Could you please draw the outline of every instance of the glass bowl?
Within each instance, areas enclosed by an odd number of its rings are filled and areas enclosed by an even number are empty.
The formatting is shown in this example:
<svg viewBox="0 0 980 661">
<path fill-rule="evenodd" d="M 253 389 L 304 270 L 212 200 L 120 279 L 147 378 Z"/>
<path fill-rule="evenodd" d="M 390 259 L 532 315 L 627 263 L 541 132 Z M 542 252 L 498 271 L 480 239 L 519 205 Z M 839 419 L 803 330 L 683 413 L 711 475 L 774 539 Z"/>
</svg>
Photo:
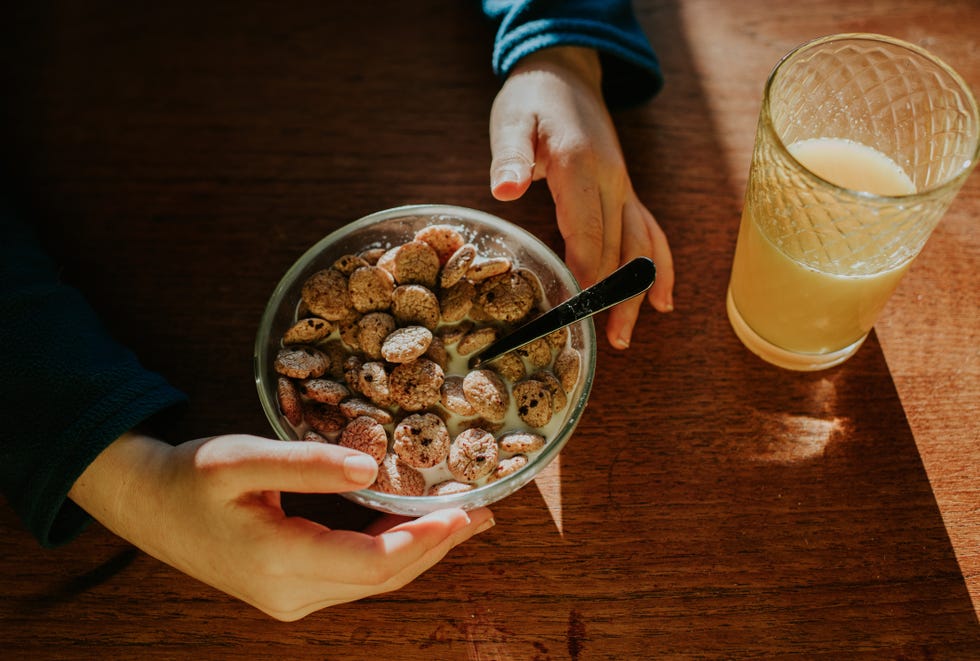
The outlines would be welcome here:
<svg viewBox="0 0 980 661">
<path fill-rule="evenodd" d="M 449 205 L 410 205 L 379 211 L 342 227 L 319 241 L 296 261 L 279 282 L 267 304 L 258 329 L 254 354 L 254 375 L 261 405 L 277 437 L 285 441 L 296 440 L 298 433 L 280 413 L 277 397 L 277 374 L 272 366 L 283 334 L 296 320 L 303 284 L 310 275 L 331 265 L 341 256 L 375 247 L 389 247 L 409 241 L 418 229 L 435 224 L 453 225 L 486 257 L 500 256 L 510 258 L 517 267 L 527 268 L 536 274 L 542 286 L 546 306 L 553 307 L 580 291 L 578 284 L 562 260 L 547 246 L 527 231 L 505 220 L 481 211 Z M 409 516 L 419 516 L 448 507 L 476 508 L 498 501 L 524 486 L 553 461 L 572 435 L 586 407 L 593 380 L 596 355 L 596 333 L 592 318 L 569 325 L 569 344 L 581 355 L 579 374 L 573 390 L 567 393 L 567 403 L 548 426 L 547 444 L 529 457 L 528 465 L 516 472 L 492 482 L 461 493 L 417 496 L 395 495 L 367 489 L 342 494 L 345 498 L 375 510 Z M 494 433 L 498 438 L 506 429 Z"/>
</svg>

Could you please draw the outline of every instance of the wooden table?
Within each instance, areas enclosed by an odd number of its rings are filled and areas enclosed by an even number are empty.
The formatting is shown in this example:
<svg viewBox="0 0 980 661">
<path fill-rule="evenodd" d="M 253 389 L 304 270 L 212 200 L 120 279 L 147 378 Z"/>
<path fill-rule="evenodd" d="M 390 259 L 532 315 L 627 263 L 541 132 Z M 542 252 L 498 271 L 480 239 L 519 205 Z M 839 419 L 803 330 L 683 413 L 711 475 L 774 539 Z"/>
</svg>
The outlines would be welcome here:
<svg viewBox="0 0 980 661">
<path fill-rule="evenodd" d="M 441 563 L 401 591 L 333 608 L 285 625 L 173 570 L 96 526 L 63 550 L 41 552 L 8 507 L 0 507 L 0 652 L 6 658 L 628 659 L 762 657 L 948 659 L 980 658 L 980 362 L 978 356 L 980 175 L 970 179 L 859 354 L 840 368 L 809 376 L 768 367 L 741 347 L 726 320 L 724 298 L 763 81 L 778 57 L 803 40 L 833 32 L 874 31 L 909 40 L 939 53 L 980 91 L 980 5 L 976 1 L 786 2 L 637 1 L 637 12 L 661 58 L 668 84 L 656 101 L 616 115 L 635 187 L 669 233 L 677 265 L 676 312 L 665 317 L 646 311 L 628 353 L 602 348 L 590 407 L 575 437 L 545 476 L 495 506 L 497 528 L 457 548 Z M 117 335 L 192 397 L 177 439 L 234 431 L 270 434 L 252 385 L 252 342 L 264 303 L 281 274 L 307 247 L 334 228 L 376 210 L 408 203 L 439 202 L 480 208 L 517 221 L 561 252 L 548 191 L 539 184 L 519 203 L 499 204 L 488 196 L 488 110 L 499 83 L 489 70 L 490 31 L 473 4 L 447 0 L 340 3 L 65 3 L 6 11 L 3 145 L 36 203 L 44 230 L 69 279 L 83 289 Z M 336 496 L 289 500 L 290 507 L 326 522 L 370 517 Z"/>
</svg>

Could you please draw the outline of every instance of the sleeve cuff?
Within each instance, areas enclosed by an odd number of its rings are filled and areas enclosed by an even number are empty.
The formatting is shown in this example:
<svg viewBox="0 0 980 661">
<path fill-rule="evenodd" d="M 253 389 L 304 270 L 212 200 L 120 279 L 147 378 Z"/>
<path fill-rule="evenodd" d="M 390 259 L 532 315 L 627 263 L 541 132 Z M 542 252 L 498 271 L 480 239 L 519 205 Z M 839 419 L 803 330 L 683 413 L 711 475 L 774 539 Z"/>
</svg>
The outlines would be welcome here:
<svg viewBox="0 0 980 661">
<path fill-rule="evenodd" d="M 614 23 L 587 18 L 538 18 L 521 23 L 522 13 L 516 12 L 505 17 L 498 31 L 492 61 L 494 72 L 501 77 L 506 77 L 519 60 L 536 51 L 555 46 L 577 46 L 595 49 L 599 52 L 603 68 L 603 90 L 609 106 L 626 106 L 641 103 L 656 94 L 663 87 L 663 78 L 658 61 L 642 31 L 631 15 Z"/>
<path fill-rule="evenodd" d="M 127 431 L 186 401 L 186 396 L 154 372 L 143 372 L 133 381 L 125 384 L 109 395 L 86 417 L 78 421 L 76 426 L 64 432 L 65 438 L 54 442 L 51 446 L 69 450 L 66 454 L 46 467 L 46 471 L 37 476 L 39 486 L 33 508 L 25 517 L 34 535 L 44 547 L 52 548 L 66 544 L 79 535 L 92 520 L 90 515 L 68 498 L 68 493 L 74 483 L 89 464 L 109 445 Z M 83 442 L 71 442 L 67 437 L 87 439 Z"/>
</svg>

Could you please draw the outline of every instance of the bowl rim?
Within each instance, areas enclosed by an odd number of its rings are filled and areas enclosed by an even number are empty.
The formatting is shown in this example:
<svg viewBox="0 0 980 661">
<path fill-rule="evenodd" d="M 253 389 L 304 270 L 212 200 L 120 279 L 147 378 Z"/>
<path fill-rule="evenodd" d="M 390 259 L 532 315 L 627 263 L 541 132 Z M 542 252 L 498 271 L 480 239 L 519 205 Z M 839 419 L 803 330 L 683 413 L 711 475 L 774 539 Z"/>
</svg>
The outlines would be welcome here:
<svg viewBox="0 0 980 661">
<path fill-rule="evenodd" d="M 265 306 L 256 335 L 253 357 L 253 368 L 257 391 L 265 415 L 279 440 L 294 440 L 283 423 L 278 404 L 265 387 L 265 373 L 272 379 L 276 377 L 269 370 L 269 342 L 272 326 L 288 289 L 293 286 L 299 275 L 331 245 L 360 230 L 384 221 L 423 216 L 445 216 L 448 223 L 453 218 L 486 224 L 507 234 L 516 235 L 521 242 L 535 246 L 536 251 L 552 256 L 556 264 L 555 274 L 568 289 L 570 297 L 580 291 L 580 286 L 562 259 L 540 239 L 520 226 L 485 211 L 450 204 L 409 204 L 390 208 L 368 214 L 329 233 L 306 250 L 282 276 Z M 587 406 L 594 379 L 597 349 L 596 333 L 593 318 L 578 321 L 582 329 L 582 363 L 580 369 L 581 388 L 559 431 L 522 469 L 493 482 L 456 494 L 411 496 L 379 492 L 368 488 L 339 494 L 361 505 L 387 512 L 413 516 L 443 508 L 483 506 L 502 499 L 521 488 L 536 477 L 558 454 L 573 434 Z"/>
</svg>

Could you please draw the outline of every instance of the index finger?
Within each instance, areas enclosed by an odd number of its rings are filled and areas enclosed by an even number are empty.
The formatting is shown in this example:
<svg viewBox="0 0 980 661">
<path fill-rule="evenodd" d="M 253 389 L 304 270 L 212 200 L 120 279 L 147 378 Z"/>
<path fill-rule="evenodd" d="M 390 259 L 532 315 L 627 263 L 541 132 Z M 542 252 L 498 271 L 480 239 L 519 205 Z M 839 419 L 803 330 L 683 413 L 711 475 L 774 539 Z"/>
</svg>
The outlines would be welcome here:
<svg viewBox="0 0 980 661">
<path fill-rule="evenodd" d="M 197 469 L 208 476 L 218 488 L 224 490 L 229 497 L 235 497 L 243 493 L 258 491 L 287 491 L 299 493 L 335 493 L 361 489 L 373 483 L 377 472 L 377 462 L 367 454 L 338 445 L 308 442 L 287 442 L 246 435 L 232 435 L 209 439 L 196 448 L 193 460 Z"/>
</svg>

